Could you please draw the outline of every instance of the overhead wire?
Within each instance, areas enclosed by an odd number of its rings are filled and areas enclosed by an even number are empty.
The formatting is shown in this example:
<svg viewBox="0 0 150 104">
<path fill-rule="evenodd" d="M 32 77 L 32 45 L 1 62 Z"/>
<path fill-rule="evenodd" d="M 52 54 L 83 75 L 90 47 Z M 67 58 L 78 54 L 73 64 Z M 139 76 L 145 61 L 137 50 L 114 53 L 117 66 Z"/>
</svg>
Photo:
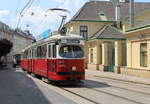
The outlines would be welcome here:
<svg viewBox="0 0 150 104">
<path fill-rule="evenodd" d="M 16 28 L 18 28 L 20 22 L 21 16 L 25 9 L 29 7 L 30 7 L 33 2 L 32 1 L 34 0 L 29 0 L 25 6 L 23 8 L 19 14 L 19 15 Z"/>
<path fill-rule="evenodd" d="M 67 1 L 65 0 L 63 0 L 61 3 L 56 6 L 56 8 L 61 7 L 59 6 L 65 5 L 63 4 Z M 45 20 L 44 18 L 42 21 L 41 19 L 41 23 L 44 24 Z M 46 14 L 45 13 L 45 17 L 47 17 L 47 14 Z M 51 11 L 51 13 L 54 12 L 56 11 Z M 46 12 L 47 13 L 47 10 Z"/>
<path fill-rule="evenodd" d="M 17 0 L 19 1 L 16 7 L 16 11 L 15 9 L 16 15 L 17 13 L 19 10 L 18 10 L 21 4 L 21 0 Z"/>
<path fill-rule="evenodd" d="M 63 5 L 66 1 L 67 0 L 62 0 L 64 1 L 55 7 L 57 8 Z"/>
<path fill-rule="evenodd" d="M 21 15 L 23 16 L 27 11 L 32 4 L 33 4 L 34 0 L 32 0 L 29 5 L 28 5 L 24 11 Z"/>
</svg>

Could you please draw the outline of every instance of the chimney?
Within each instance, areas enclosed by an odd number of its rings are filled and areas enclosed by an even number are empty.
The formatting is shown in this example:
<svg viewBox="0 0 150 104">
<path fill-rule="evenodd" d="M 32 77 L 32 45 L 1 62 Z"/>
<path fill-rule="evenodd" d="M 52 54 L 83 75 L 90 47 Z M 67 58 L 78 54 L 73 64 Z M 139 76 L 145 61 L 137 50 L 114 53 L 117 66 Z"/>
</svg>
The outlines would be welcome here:
<svg viewBox="0 0 150 104">
<path fill-rule="evenodd" d="M 115 12 L 115 20 L 117 21 L 121 21 L 120 8 L 120 7 L 119 3 L 116 3 Z"/>
<path fill-rule="evenodd" d="M 113 2 L 115 6 L 115 15 L 116 27 L 118 28 L 122 28 L 121 19 L 121 14 L 120 9 L 121 11 L 121 5 L 120 0 L 111 0 L 111 2 Z"/>
<path fill-rule="evenodd" d="M 130 10 L 129 12 L 130 22 L 130 28 L 133 28 L 134 26 L 134 0 L 130 0 L 129 6 Z"/>
</svg>

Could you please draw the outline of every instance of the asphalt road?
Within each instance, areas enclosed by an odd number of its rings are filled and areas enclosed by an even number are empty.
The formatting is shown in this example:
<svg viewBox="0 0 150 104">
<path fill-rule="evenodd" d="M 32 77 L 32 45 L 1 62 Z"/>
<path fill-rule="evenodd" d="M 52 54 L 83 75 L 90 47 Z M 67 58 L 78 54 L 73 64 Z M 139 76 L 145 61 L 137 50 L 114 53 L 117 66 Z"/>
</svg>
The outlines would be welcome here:
<svg viewBox="0 0 150 104">
<path fill-rule="evenodd" d="M 0 104 L 76 104 L 76 103 L 64 96 L 40 84 L 36 83 L 35 82 L 32 78 L 28 77 L 26 73 L 25 73 L 20 70 L 11 69 L 7 70 L 0 70 Z"/>
<path fill-rule="evenodd" d="M 47 84 L 39 79 L 32 77 L 19 69 L 12 69 L 10 70 L 0 70 L 0 104 L 149 104 L 150 102 L 150 86 L 141 84 L 134 83 L 115 80 L 105 78 L 101 78 L 90 75 L 86 75 L 86 79 L 83 83 L 76 85 L 62 85 L 56 86 L 49 84 Z"/>
</svg>

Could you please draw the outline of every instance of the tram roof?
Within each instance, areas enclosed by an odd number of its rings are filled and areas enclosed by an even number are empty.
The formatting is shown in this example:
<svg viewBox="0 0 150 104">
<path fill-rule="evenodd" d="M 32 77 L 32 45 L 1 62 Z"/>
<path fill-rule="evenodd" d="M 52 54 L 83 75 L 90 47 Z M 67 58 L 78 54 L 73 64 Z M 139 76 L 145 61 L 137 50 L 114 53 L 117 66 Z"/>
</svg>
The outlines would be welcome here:
<svg viewBox="0 0 150 104">
<path fill-rule="evenodd" d="M 78 35 L 79 34 L 68 34 L 64 35 L 56 34 L 58 35 L 53 35 L 43 40 L 37 42 L 34 44 L 38 44 L 48 42 L 52 42 L 50 41 L 54 42 L 60 40 L 66 40 L 64 39 L 68 40 L 66 39 L 75 40 L 83 40 L 83 37 Z"/>
<path fill-rule="evenodd" d="M 63 35 L 57 34 L 59 35 L 54 35 L 44 40 L 49 41 L 55 41 L 63 39 L 67 39 L 76 40 L 83 40 L 83 37 L 78 35 L 79 34 L 69 34 Z"/>
<path fill-rule="evenodd" d="M 56 34 L 58 35 L 54 35 L 49 37 L 45 39 L 32 44 L 28 46 L 24 49 L 21 51 L 23 51 L 32 47 L 33 46 L 44 43 L 53 41 L 54 42 L 60 40 L 69 40 L 67 39 L 74 40 L 83 40 L 85 39 L 81 36 L 77 34 L 68 34 L 64 35 Z"/>
</svg>

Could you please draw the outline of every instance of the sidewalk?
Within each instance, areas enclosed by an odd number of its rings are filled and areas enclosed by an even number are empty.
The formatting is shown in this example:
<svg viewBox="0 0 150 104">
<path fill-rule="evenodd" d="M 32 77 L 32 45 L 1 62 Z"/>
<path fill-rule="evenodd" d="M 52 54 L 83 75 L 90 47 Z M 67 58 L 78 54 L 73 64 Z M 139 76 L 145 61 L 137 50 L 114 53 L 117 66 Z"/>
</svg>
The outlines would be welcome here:
<svg viewBox="0 0 150 104">
<path fill-rule="evenodd" d="M 94 70 L 87 70 L 85 71 L 87 75 L 92 75 L 98 77 L 111 79 L 123 81 L 132 82 L 141 84 L 150 85 L 150 79 L 141 77 L 131 76 L 122 74 L 118 74 L 110 72 L 102 72 Z"/>
</svg>

